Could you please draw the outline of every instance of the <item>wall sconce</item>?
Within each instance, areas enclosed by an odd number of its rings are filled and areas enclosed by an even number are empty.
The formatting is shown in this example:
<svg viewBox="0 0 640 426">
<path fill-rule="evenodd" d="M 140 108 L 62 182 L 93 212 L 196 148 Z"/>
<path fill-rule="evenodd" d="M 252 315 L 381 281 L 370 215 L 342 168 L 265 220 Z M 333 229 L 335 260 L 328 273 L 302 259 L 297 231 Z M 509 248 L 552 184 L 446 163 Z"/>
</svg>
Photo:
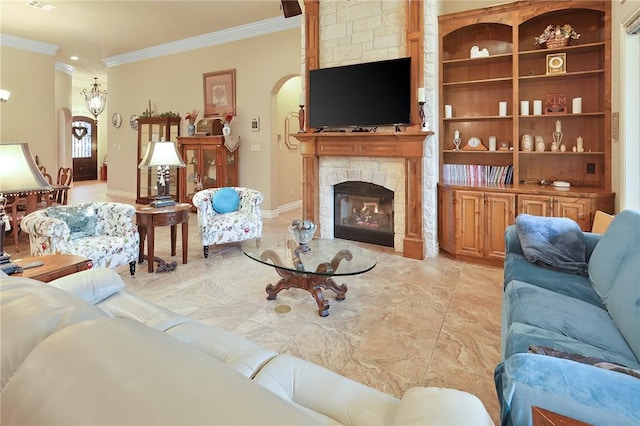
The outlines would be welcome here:
<svg viewBox="0 0 640 426">
<path fill-rule="evenodd" d="M 103 91 L 99 90 L 99 85 L 95 76 L 94 78 L 94 82 L 90 90 L 84 89 L 80 92 L 85 98 L 85 103 L 88 110 L 94 117 L 97 120 L 98 115 L 103 111 L 106 104 L 107 91 Z"/>
<path fill-rule="evenodd" d="M 11 92 L 7 90 L 3 89 L 0 89 L 0 102 L 2 103 L 6 103 L 8 100 L 11 94 Z"/>
</svg>

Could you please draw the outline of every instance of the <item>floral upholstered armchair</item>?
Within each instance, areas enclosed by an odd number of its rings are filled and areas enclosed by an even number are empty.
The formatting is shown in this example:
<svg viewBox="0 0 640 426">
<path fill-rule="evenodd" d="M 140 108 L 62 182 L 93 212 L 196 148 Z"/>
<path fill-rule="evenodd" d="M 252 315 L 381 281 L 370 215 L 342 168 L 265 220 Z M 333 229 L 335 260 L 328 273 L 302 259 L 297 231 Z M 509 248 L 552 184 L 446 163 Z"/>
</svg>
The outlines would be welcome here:
<svg viewBox="0 0 640 426">
<path fill-rule="evenodd" d="M 128 263 L 131 275 L 135 275 L 135 267 L 139 252 L 140 237 L 136 226 L 133 221 L 135 207 L 124 203 L 104 202 L 92 202 L 57 206 L 35 211 L 25 216 L 21 223 L 22 230 L 29 234 L 31 256 L 38 256 L 56 254 L 71 254 L 83 256 L 91 260 L 94 267 L 114 268 Z"/>
<path fill-rule="evenodd" d="M 240 187 L 226 187 L 222 188 L 212 188 L 201 190 L 193 196 L 192 201 L 197 210 L 198 221 L 201 239 L 203 247 L 204 257 L 208 258 L 209 245 L 223 244 L 231 242 L 238 242 L 262 236 L 262 220 L 261 205 L 263 201 L 263 196 L 258 190 Z"/>
</svg>

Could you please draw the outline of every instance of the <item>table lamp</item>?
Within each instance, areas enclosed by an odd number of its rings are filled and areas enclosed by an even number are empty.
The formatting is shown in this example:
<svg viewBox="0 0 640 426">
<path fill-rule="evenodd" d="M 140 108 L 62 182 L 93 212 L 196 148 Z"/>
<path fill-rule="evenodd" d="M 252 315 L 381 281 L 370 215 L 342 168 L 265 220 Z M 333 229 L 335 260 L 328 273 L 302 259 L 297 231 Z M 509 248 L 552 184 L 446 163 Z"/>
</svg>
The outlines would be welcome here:
<svg viewBox="0 0 640 426">
<path fill-rule="evenodd" d="M 24 142 L 0 142 L 0 182 L 0 264 L 5 264 L 9 262 L 10 256 L 4 252 L 5 221 L 8 221 L 4 207 L 6 206 L 6 196 L 13 196 L 18 197 L 41 193 L 49 192 L 53 189 L 49 183 L 39 170 L 30 152 L 28 144 Z M 33 207 L 35 209 L 35 201 Z"/>
<path fill-rule="evenodd" d="M 175 201 L 171 198 L 169 189 L 170 183 L 170 166 L 185 168 L 185 164 L 181 158 L 174 142 L 170 141 L 150 141 L 145 154 L 138 167 L 141 169 L 146 168 L 157 167 L 157 197 L 150 205 L 155 208 L 175 205 Z"/>
</svg>

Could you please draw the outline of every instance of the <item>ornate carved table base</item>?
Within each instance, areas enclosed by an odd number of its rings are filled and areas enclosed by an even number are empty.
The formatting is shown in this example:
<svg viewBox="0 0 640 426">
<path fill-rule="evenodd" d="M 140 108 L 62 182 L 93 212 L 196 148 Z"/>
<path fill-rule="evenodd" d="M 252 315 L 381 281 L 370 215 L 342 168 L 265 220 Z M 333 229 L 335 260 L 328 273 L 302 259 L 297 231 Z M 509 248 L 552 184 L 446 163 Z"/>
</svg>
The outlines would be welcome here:
<svg viewBox="0 0 640 426">
<path fill-rule="evenodd" d="M 328 316 L 328 310 L 330 306 L 329 301 L 324 298 L 323 290 L 331 290 L 336 293 L 336 300 L 341 301 L 345 299 L 345 295 L 348 290 L 346 284 L 338 285 L 330 275 L 336 270 L 343 259 L 348 261 L 352 259 L 352 253 L 345 249 L 338 252 L 330 262 L 326 262 L 318 265 L 315 275 L 303 272 L 294 272 L 275 266 L 276 272 L 282 277 L 275 286 L 271 284 L 266 285 L 267 300 L 275 300 L 280 291 L 291 288 L 299 288 L 310 292 L 316 301 L 319 315 L 323 317 Z M 272 260 L 275 265 L 284 265 L 277 253 L 272 250 L 266 250 L 261 256 L 262 260 Z M 293 262 L 299 265 L 298 269 L 305 271 L 300 258 L 296 257 Z"/>
</svg>

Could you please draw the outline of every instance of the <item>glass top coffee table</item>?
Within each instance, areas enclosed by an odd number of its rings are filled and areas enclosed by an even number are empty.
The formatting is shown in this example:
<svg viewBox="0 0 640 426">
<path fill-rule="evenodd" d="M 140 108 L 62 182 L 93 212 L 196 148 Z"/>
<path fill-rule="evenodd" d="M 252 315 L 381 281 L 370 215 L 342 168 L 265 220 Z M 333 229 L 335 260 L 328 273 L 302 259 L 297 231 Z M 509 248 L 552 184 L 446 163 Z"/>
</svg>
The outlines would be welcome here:
<svg viewBox="0 0 640 426">
<path fill-rule="evenodd" d="M 340 301 L 345 299 L 347 288 L 346 284 L 338 285 L 332 277 L 337 276 L 346 276 L 360 274 L 368 271 L 375 267 L 376 259 L 370 252 L 344 240 L 336 239 L 314 239 L 306 245 L 306 249 L 301 251 L 298 244 L 288 235 L 267 236 L 246 241 L 241 246 L 244 254 L 254 260 L 274 268 L 281 278 L 276 285 L 268 284 L 266 288 L 267 300 L 274 300 L 280 291 L 291 288 L 299 288 L 309 291 L 313 296 L 318 306 L 319 316 L 328 316 L 329 301 L 324 298 L 323 289 L 328 289 L 336 292 L 336 300 Z"/>
</svg>

